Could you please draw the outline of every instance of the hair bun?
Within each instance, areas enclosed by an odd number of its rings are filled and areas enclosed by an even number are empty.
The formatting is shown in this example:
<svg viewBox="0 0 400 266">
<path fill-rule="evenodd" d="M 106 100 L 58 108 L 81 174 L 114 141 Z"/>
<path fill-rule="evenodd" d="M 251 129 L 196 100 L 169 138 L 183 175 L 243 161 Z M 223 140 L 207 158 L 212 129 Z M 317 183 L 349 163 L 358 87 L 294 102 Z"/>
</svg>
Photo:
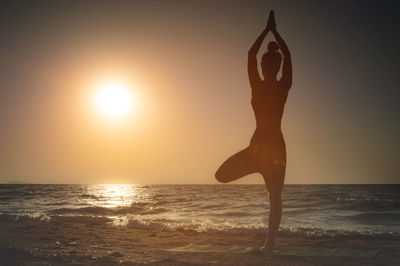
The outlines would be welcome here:
<svg viewBox="0 0 400 266">
<path fill-rule="evenodd" d="M 278 44 L 274 41 L 270 41 L 272 42 L 269 42 L 267 47 L 268 51 L 273 52 L 278 50 L 279 48 Z"/>
</svg>

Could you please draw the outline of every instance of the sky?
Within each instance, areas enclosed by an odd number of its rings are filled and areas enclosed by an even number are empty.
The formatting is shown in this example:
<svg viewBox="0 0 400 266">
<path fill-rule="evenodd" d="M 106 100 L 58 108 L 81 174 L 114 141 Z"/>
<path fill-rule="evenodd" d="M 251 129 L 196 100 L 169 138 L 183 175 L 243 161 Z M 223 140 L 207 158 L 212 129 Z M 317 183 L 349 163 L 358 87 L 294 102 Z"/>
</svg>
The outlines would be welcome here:
<svg viewBox="0 0 400 266">
<path fill-rule="evenodd" d="M 400 34 L 397 28 L 400 10 L 396 1 L 165 1 L 12 1 L 3 3 L 0 14 L 0 183 L 65 183 L 216 184 L 214 173 L 221 163 L 231 155 L 247 147 L 256 125 L 250 103 L 250 88 L 246 73 L 247 52 L 266 24 L 269 10 L 274 9 L 278 29 L 289 47 L 293 63 L 293 84 L 286 104 L 282 124 L 287 150 L 286 184 L 349 184 L 400 183 L 400 149 L 399 100 Z M 110 81 L 123 83 L 135 95 L 136 105 L 130 114 L 120 119 L 109 119 L 93 108 L 93 96 L 100 85 Z M 234 182 L 243 184 L 264 182 L 258 173 Z M 271 37 L 269 33 L 259 53 L 259 58 Z"/>
</svg>

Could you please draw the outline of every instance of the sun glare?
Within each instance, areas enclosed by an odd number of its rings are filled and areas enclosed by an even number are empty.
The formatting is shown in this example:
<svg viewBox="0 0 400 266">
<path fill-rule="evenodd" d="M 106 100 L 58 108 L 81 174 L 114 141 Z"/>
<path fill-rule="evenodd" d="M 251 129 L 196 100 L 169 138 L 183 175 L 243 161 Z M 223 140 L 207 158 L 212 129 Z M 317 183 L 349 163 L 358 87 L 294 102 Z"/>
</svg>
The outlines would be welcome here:
<svg viewBox="0 0 400 266">
<path fill-rule="evenodd" d="M 131 113 L 133 108 L 135 104 L 135 99 L 131 90 L 121 83 L 109 82 L 101 85 L 96 91 L 94 97 L 94 103 L 98 111 L 99 111 L 104 115 L 111 118 L 120 118 L 126 116 Z"/>
</svg>

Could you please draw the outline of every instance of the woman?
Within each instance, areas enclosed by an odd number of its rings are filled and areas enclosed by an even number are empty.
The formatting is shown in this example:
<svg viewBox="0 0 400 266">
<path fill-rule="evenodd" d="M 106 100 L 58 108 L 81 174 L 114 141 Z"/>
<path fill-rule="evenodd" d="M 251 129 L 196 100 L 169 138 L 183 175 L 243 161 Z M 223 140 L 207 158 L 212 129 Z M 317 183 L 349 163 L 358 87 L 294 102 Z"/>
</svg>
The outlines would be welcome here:
<svg viewBox="0 0 400 266">
<path fill-rule="evenodd" d="M 250 84 L 252 91 L 252 97 L 251 102 L 255 116 L 256 122 L 256 129 L 251 139 L 249 147 L 235 154 L 225 161 L 216 172 L 215 176 L 217 180 L 223 183 L 231 182 L 251 173 L 259 173 L 263 176 L 269 195 L 270 206 L 269 221 L 269 231 L 268 238 L 263 248 L 267 250 L 272 250 L 274 244 L 274 240 L 278 232 L 280 222 L 282 213 L 281 200 L 281 192 L 283 187 L 286 167 L 286 151 L 285 144 L 281 129 L 281 120 L 283 113 L 285 103 L 292 84 L 292 68 L 291 57 L 288 48 L 276 29 L 275 20 L 273 11 L 271 10 L 266 28 L 257 39 L 251 48 L 248 53 L 248 75 Z M 277 42 L 270 42 L 267 50 L 262 57 L 261 64 L 263 79 L 259 76 L 256 56 L 265 37 L 270 30 L 274 36 Z M 282 61 L 282 57 L 281 52 L 283 54 L 282 77 L 277 81 L 277 75 L 280 69 Z"/>
</svg>

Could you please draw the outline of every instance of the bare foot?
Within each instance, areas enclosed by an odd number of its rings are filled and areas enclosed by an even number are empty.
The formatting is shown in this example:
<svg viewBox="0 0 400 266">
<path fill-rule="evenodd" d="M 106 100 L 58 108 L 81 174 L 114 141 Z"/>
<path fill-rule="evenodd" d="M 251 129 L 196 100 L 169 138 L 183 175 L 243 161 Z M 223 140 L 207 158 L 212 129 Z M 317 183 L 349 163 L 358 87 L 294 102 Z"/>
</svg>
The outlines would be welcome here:
<svg viewBox="0 0 400 266">
<path fill-rule="evenodd" d="M 268 239 L 265 243 L 263 247 L 261 249 L 262 251 L 271 252 L 272 252 L 272 251 L 274 247 L 274 242 L 275 241 L 271 240 Z"/>
</svg>

